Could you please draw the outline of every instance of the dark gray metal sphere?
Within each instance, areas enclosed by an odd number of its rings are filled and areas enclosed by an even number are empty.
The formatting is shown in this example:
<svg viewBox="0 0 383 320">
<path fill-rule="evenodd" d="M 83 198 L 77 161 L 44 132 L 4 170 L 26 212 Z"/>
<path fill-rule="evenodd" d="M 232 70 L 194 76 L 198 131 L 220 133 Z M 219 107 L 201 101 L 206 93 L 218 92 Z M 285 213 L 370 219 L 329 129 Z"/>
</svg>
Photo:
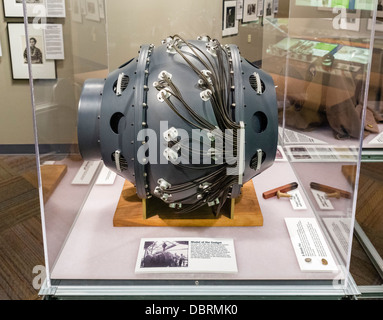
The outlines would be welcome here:
<svg viewBox="0 0 383 320">
<path fill-rule="evenodd" d="M 205 37 L 192 41 L 186 41 L 177 35 L 164 40 L 161 46 L 142 45 L 138 56 L 111 73 L 106 79 L 90 79 L 85 82 L 79 105 L 78 136 L 80 151 L 85 160 L 102 159 L 107 167 L 134 184 L 140 198 L 158 197 L 180 212 L 187 212 L 207 204 L 218 212 L 227 198 L 239 197 L 242 185 L 271 166 L 275 158 L 278 135 L 277 103 L 274 83 L 270 76 L 240 56 L 237 46 L 233 45 L 222 46 L 218 41 Z"/>
</svg>

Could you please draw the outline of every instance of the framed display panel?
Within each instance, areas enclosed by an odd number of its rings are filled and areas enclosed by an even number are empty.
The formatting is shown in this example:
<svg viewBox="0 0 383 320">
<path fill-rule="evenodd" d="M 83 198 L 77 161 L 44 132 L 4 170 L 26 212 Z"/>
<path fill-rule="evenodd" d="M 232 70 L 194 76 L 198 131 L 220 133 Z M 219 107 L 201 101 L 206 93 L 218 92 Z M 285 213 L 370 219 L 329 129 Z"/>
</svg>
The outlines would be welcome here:
<svg viewBox="0 0 383 320">
<path fill-rule="evenodd" d="M 55 60 L 47 60 L 46 55 L 44 41 L 44 33 L 40 25 L 36 28 L 31 26 L 28 33 L 31 56 L 32 69 L 33 75 L 35 79 L 56 79 L 56 73 Z M 8 31 L 10 47 L 12 70 L 14 79 L 29 79 L 29 75 L 26 38 L 24 24 L 20 23 L 8 23 Z"/>
<path fill-rule="evenodd" d="M 65 0 L 54 1 L 46 0 L 25 0 L 26 6 L 26 10 L 28 17 L 58 17 L 63 18 L 66 16 L 65 7 Z M 3 1 L 5 17 L 23 17 L 23 0 L 5 0 Z"/>
<path fill-rule="evenodd" d="M 274 11 L 273 0 L 264 0 L 264 6 L 263 13 L 265 18 L 269 18 L 269 19 L 274 17 Z"/>
<path fill-rule="evenodd" d="M 223 4 L 223 10 L 222 31 L 222 36 L 226 36 L 233 35 L 238 33 L 238 21 L 236 15 L 237 6 L 236 1 L 224 1 Z"/>
<path fill-rule="evenodd" d="M 71 0 L 71 4 L 72 20 L 73 21 L 80 23 L 82 23 L 81 3 L 80 1 L 81 0 Z"/>
<path fill-rule="evenodd" d="M 259 19 L 258 16 L 258 0 L 245 0 L 244 2 L 243 13 L 243 17 L 242 21 L 245 22 L 257 21 Z"/>
<path fill-rule="evenodd" d="M 3 2 L 4 8 L 4 12 L 6 17 L 23 17 L 23 5 L 22 0 L 4 0 Z M 27 10 L 28 16 L 36 16 L 45 12 L 44 0 L 39 0 L 37 1 L 26 1 L 27 5 Z"/>
<path fill-rule="evenodd" d="M 305 105 L 310 102 L 308 93 L 318 92 L 312 89 L 290 93 L 289 88 L 296 87 L 297 60 L 300 67 L 305 52 L 311 50 L 306 60 L 309 66 L 333 51 L 337 44 L 328 41 L 322 29 L 322 40 L 308 38 L 301 26 L 293 25 L 297 21 L 293 5 L 287 13 L 289 20 L 282 29 L 268 23 L 259 27 L 264 34 L 263 41 L 253 41 L 249 47 L 244 47 L 241 54 L 245 57 L 261 52 L 259 56 L 252 56 L 251 61 L 262 61 L 262 67 L 273 79 L 276 88 L 277 106 L 280 115 L 278 155 L 273 165 L 250 181 L 251 200 L 256 200 L 263 219 L 258 225 L 221 225 L 214 219 L 206 219 L 205 224 L 186 226 L 173 218 L 150 215 L 150 201 L 141 201 L 137 196 L 135 186 L 129 186 L 124 178 L 107 168 L 101 160 L 84 160 L 78 148 L 78 106 L 85 79 L 106 79 L 114 71 L 126 67 L 126 62 L 137 57 L 137 50 L 148 48 L 145 43 L 159 47 L 170 35 L 179 34 L 186 39 L 196 39 L 207 34 L 225 44 L 239 45 L 249 35 L 240 33 L 232 37 L 223 37 L 221 21 L 225 21 L 222 1 L 212 1 L 207 4 L 203 0 L 192 2 L 186 8 L 180 4 L 165 8 L 154 1 L 133 7 L 112 1 L 106 2 L 107 19 L 98 21 L 83 19 L 83 24 L 72 21 L 64 27 L 64 41 L 73 41 L 65 47 L 71 49 L 58 69 L 58 80 L 48 83 L 33 81 L 35 95 L 37 131 L 39 145 L 49 146 L 49 152 L 40 154 L 42 190 L 48 178 L 43 171 L 48 165 L 53 171 L 64 165 L 66 173 L 54 175 L 57 181 L 51 193 L 44 195 L 43 215 L 47 279 L 40 293 L 59 297 L 72 296 L 262 296 L 340 297 L 360 294 L 349 272 L 350 251 L 355 211 L 354 206 L 356 185 L 351 185 L 345 175 L 344 165 L 359 166 L 362 132 L 348 140 L 335 140 L 331 125 L 322 125 L 309 132 L 291 126 L 288 107 L 292 100 Z M 122 201 L 129 201 L 134 204 L 127 211 L 140 214 L 139 223 L 117 227 L 115 216 Z M 151 266 L 144 258 L 149 254 L 165 253 L 172 253 L 169 268 Z M 303 72 L 306 77 L 323 76 L 325 66 L 319 65 L 315 69 L 309 68 Z M 361 80 L 369 69 L 370 63 L 368 57 L 365 64 L 351 63 L 352 67 L 361 71 Z M 315 34 L 324 21 L 319 17 L 306 32 Z M 142 11 L 151 17 L 152 28 L 149 32 L 142 17 Z M 117 84 L 110 87 L 114 95 L 127 93 Z M 193 264 L 201 253 L 210 252 L 206 261 Z M 52 99 L 47 101 L 45 93 L 52 88 L 54 93 Z M 129 33 L 120 33 L 121 27 L 140 31 Z M 114 135 L 121 128 L 112 124 L 109 128 Z M 343 30 L 330 30 L 343 39 Z M 273 192 L 271 197 L 264 196 L 277 188 L 284 196 Z M 372 40 L 371 33 L 365 32 L 362 38 Z M 89 39 L 89 31 L 93 28 L 95 36 Z M 313 89 L 321 82 L 311 81 Z M 154 89 L 150 83 L 148 90 L 151 95 Z M 257 207 L 252 204 L 244 206 L 250 209 Z M 352 31 L 360 38 L 360 31 Z M 288 185 L 290 189 L 281 188 Z"/>
<path fill-rule="evenodd" d="M 353 13 L 349 12 L 343 17 L 337 10 L 330 14 L 320 14 L 317 19 L 307 19 L 302 13 L 308 16 L 315 12 L 315 7 L 303 9 L 291 5 L 287 33 L 282 33 L 279 25 L 270 26 L 270 30 L 275 30 L 275 39 L 263 41 L 266 52 L 263 62 L 263 67 L 271 72 L 278 88 L 277 93 L 281 102 L 279 107 L 281 130 L 281 142 L 297 177 L 299 177 L 317 217 L 322 222 L 346 266 L 349 262 L 347 256 L 351 250 L 352 238 L 335 235 L 342 230 L 353 230 L 355 221 L 353 215 L 357 194 L 359 162 L 361 155 L 374 146 L 381 149 L 376 143 L 382 131 L 379 108 L 374 100 L 375 92 L 380 90 L 379 85 L 374 79 L 379 76 L 381 68 L 371 67 L 372 61 L 380 59 L 380 44 L 369 26 L 368 21 L 375 12 L 370 10 L 357 10 L 360 28 L 351 28 L 345 22 L 353 18 Z M 323 197 L 328 192 L 335 194 L 345 191 L 349 192 L 335 201 L 325 202 Z M 360 36 L 369 41 L 360 41 Z"/>
<path fill-rule="evenodd" d="M 86 13 L 85 18 L 91 20 L 96 21 L 100 21 L 99 3 L 98 0 L 86 0 Z"/>
</svg>

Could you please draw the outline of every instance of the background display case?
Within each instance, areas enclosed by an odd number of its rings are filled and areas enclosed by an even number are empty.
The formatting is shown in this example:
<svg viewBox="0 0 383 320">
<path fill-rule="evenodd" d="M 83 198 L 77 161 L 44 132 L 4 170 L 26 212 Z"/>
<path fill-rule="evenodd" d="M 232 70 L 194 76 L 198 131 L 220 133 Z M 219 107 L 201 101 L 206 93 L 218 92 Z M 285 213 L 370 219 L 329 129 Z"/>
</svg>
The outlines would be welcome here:
<svg viewBox="0 0 383 320">
<path fill-rule="evenodd" d="M 38 172 L 45 255 L 46 280 L 40 294 L 57 297 L 136 296 L 250 296 L 254 297 L 283 296 L 329 297 L 336 298 L 359 295 L 360 291 L 350 272 L 352 245 L 354 232 L 358 185 L 363 149 L 372 153 L 372 158 L 379 156 L 382 140 L 381 72 L 378 27 L 376 2 L 358 1 L 336 5 L 322 1 L 193 1 L 186 4 L 172 1 L 121 2 L 97 0 L 75 1 L 62 1 L 55 15 L 40 19 L 30 17 L 10 29 L 19 38 L 13 54 L 20 57 L 24 43 L 28 44 L 27 62 L 13 69 L 23 69 L 30 80 L 39 165 Z M 79 152 L 77 136 L 78 105 L 85 79 L 105 79 L 109 73 L 136 56 L 142 44 L 161 45 L 161 40 L 178 33 L 187 40 L 207 35 L 223 44 L 238 45 L 242 57 L 271 75 L 275 83 L 279 121 L 279 144 L 274 165 L 253 179 L 252 186 L 255 191 L 252 197 L 259 207 L 263 218 L 258 226 L 222 226 L 217 222 L 196 226 L 176 225 L 159 216 L 160 226 L 149 222 L 140 225 L 116 226 L 115 215 L 122 197 L 126 197 L 125 180 L 107 169 L 101 161 L 84 161 Z M 160 272 L 136 272 L 143 239 L 161 239 L 177 247 L 180 240 L 207 239 L 212 242 L 228 239 L 235 251 L 236 272 L 225 272 L 219 267 L 198 271 L 169 272 L 169 268 Z M 292 183 L 298 187 L 288 192 L 290 197 L 263 198 L 264 192 Z M 34 41 L 24 41 L 35 37 L 45 59 L 41 63 L 34 63 Z"/>
</svg>

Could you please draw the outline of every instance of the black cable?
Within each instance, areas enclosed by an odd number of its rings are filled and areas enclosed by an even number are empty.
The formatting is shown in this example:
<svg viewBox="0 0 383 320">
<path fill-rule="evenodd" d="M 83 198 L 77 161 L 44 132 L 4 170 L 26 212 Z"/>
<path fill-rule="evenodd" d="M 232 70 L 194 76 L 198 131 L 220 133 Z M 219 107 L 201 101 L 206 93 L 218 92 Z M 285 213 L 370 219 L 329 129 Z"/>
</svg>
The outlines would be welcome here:
<svg viewBox="0 0 383 320">
<path fill-rule="evenodd" d="M 237 131 L 241 126 L 232 119 L 230 101 L 235 101 L 232 96 L 231 84 L 232 76 L 230 73 L 230 64 L 227 52 L 223 49 L 218 40 L 214 39 L 212 43 L 214 47 L 216 59 L 212 60 L 199 48 L 193 44 L 186 41 L 178 35 L 171 37 L 173 44 L 173 48 L 202 81 L 205 88 L 210 90 L 209 96 L 212 108 L 219 128 L 224 134 L 222 137 L 222 149 L 213 149 L 224 156 L 226 149 L 226 143 L 230 143 L 233 152 L 237 153 L 238 144 L 237 141 L 238 136 Z M 166 191 L 177 193 L 196 188 L 200 185 L 208 183 L 208 187 L 202 192 L 203 198 L 199 201 L 181 210 L 180 213 L 186 213 L 197 209 L 206 204 L 206 202 L 210 203 L 219 199 L 219 205 L 214 205 L 215 211 L 219 213 L 233 184 L 237 181 L 238 177 L 223 175 L 224 171 L 228 168 L 233 167 L 226 161 L 233 160 L 230 158 L 225 158 L 223 164 L 213 164 L 198 166 L 179 163 L 175 165 L 181 168 L 198 170 L 217 169 L 212 172 L 192 181 L 171 187 Z M 213 124 L 198 114 L 184 99 L 181 92 L 171 79 L 165 74 L 155 87 L 159 90 L 164 90 L 162 97 L 173 111 L 182 119 L 190 125 L 201 130 L 215 131 L 218 128 Z M 189 120 L 178 108 L 171 100 L 173 96 L 183 107 L 186 112 L 194 120 Z M 186 56 L 189 55 L 203 65 L 207 71 L 206 75 Z M 200 147 L 198 151 L 180 143 L 180 148 L 201 156 Z M 189 53 L 184 52 L 177 46 L 181 44 L 186 45 L 190 51 Z M 225 130 L 232 130 L 232 136 L 227 136 Z M 183 201 L 187 200 L 196 195 L 192 195 L 178 201 Z M 166 97 L 168 93 L 171 97 Z"/>
</svg>

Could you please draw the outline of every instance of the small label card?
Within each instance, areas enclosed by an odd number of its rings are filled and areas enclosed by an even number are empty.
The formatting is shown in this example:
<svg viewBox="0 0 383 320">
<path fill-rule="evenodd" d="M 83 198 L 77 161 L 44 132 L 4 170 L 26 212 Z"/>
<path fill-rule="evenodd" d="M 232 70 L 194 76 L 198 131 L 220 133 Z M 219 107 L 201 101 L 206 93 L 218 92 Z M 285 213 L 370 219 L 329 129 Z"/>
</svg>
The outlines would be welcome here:
<svg viewBox="0 0 383 320">
<path fill-rule="evenodd" d="M 100 161 L 84 161 L 84 162 L 78 171 L 75 177 L 72 182 L 72 184 L 79 185 L 85 185 L 90 184 L 97 170 L 100 163 Z"/>
<path fill-rule="evenodd" d="M 311 190 L 318 205 L 321 210 L 334 210 L 334 208 L 330 200 L 326 197 L 326 193 L 324 192 L 313 189 L 311 189 Z"/>
<path fill-rule="evenodd" d="M 55 161 L 45 161 L 41 164 L 44 165 L 54 165 L 55 163 Z"/>
<path fill-rule="evenodd" d="M 195 238 L 150 238 L 141 240 L 135 271 L 137 273 L 231 273 L 238 273 L 235 251 L 233 239 Z"/>
<path fill-rule="evenodd" d="M 301 271 L 316 272 L 333 272 L 338 271 L 338 269 L 315 218 L 285 218 L 286 223 L 290 237 Z"/>
<path fill-rule="evenodd" d="M 372 144 L 383 145 L 383 132 L 379 134 L 376 137 L 370 141 L 369 144 Z"/>
<path fill-rule="evenodd" d="M 109 169 L 104 165 L 97 179 L 96 184 L 97 185 L 113 185 L 115 181 L 116 177 L 116 173 L 115 173 Z"/>
<path fill-rule="evenodd" d="M 298 189 L 294 189 L 296 190 L 289 191 L 288 194 L 290 194 L 292 197 L 290 199 L 291 204 L 294 210 L 303 210 L 307 209 L 303 198 L 301 194 Z"/>
<path fill-rule="evenodd" d="M 65 4 L 65 0 L 46 0 L 46 4 L 47 16 L 50 17 L 65 18 L 66 16 Z"/>
<path fill-rule="evenodd" d="M 282 146 L 278 145 L 277 148 L 276 154 L 275 161 L 287 162 L 288 160 Z"/>
</svg>

